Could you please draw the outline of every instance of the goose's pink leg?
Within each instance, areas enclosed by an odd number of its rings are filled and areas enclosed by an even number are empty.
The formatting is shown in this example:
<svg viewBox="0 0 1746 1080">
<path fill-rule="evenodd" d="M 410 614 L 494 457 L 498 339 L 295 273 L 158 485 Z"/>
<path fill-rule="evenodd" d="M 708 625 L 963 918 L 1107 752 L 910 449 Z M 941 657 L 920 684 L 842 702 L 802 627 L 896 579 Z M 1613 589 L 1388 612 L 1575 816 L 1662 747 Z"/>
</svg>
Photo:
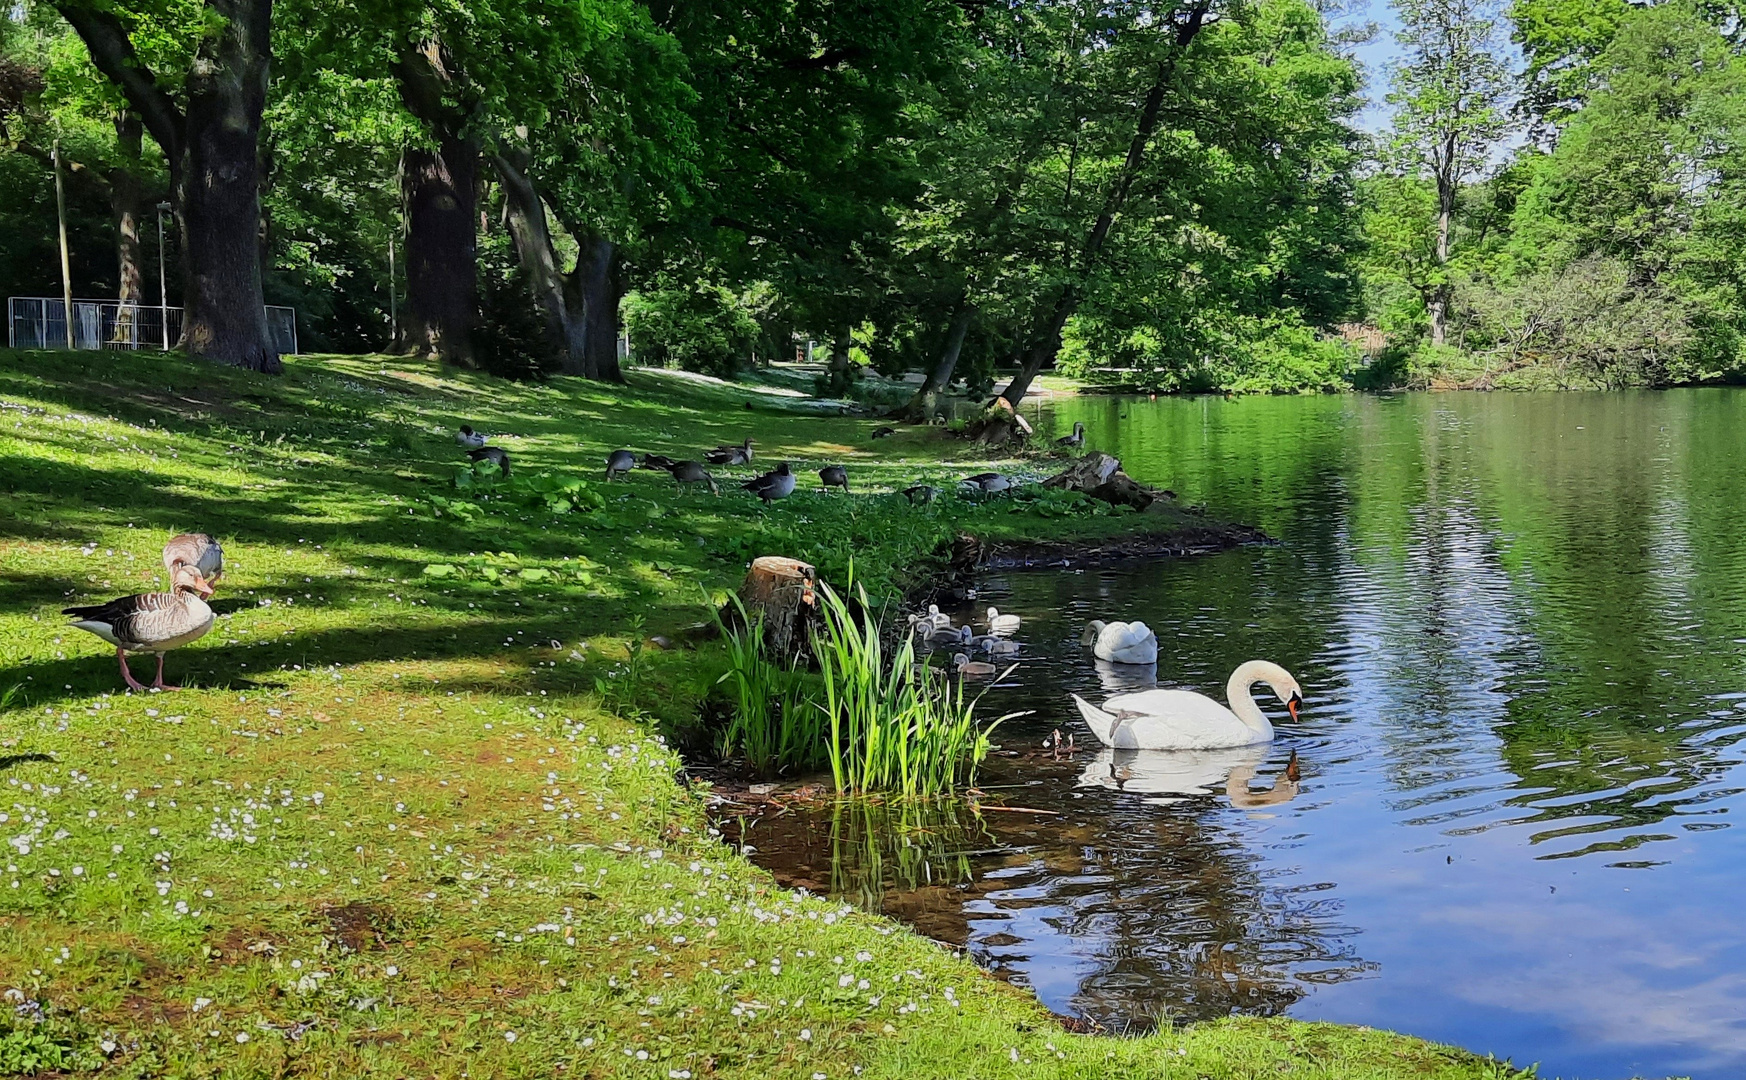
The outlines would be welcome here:
<svg viewBox="0 0 1746 1080">
<path fill-rule="evenodd" d="M 168 691 L 179 690 L 181 686 L 170 685 L 163 682 L 163 668 L 165 657 L 165 653 L 158 653 L 158 664 L 156 677 L 152 687 L 156 689 Z"/>
<path fill-rule="evenodd" d="M 118 647 L 117 654 L 121 672 L 127 685 L 136 691 L 142 692 L 146 690 L 145 686 L 137 681 L 132 675 L 127 663 L 125 651 Z"/>
</svg>

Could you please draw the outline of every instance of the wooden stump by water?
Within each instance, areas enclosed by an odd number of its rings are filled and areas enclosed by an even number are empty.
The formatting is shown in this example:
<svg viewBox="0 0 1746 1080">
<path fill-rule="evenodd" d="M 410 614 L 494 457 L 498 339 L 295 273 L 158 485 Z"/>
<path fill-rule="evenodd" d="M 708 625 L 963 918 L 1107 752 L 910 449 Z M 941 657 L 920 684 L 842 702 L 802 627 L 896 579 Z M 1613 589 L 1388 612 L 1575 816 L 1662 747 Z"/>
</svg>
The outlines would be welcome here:
<svg viewBox="0 0 1746 1080">
<path fill-rule="evenodd" d="M 739 591 L 739 597 L 751 619 L 763 618 L 765 647 L 772 657 L 796 657 L 809 650 L 808 621 L 819 618 L 815 592 L 816 570 L 809 564 L 785 557 L 765 556 L 754 560 Z"/>
</svg>

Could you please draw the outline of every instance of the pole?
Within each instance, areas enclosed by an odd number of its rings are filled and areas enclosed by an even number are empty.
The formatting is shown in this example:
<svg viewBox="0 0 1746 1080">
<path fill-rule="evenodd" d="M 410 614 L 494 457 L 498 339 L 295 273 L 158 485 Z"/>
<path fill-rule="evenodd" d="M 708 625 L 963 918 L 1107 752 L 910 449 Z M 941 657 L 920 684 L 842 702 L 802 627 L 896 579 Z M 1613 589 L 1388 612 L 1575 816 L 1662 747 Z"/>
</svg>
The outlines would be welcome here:
<svg viewBox="0 0 1746 1080">
<path fill-rule="evenodd" d="M 53 145 L 53 162 L 55 175 L 61 268 L 63 287 L 65 337 L 67 349 L 73 350 L 74 341 L 70 263 L 63 182 L 58 137 Z"/>
<path fill-rule="evenodd" d="M 167 291 L 165 269 L 165 258 L 163 216 L 165 211 L 170 205 L 166 202 L 160 202 L 156 205 L 158 233 L 158 248 L 160 279 L 160 324 L 163 350 L 167 352 L 169 348 L 167 325 Z"/>
<path fill-rule="evenodd" d="M 390 276 L 388 285 L 391 311 L 391 332 L 389 344 L 389 351 L 394 351 L 398 342 L 396 283 L 396 265 L 395 242 L 391 236 L 388 249 L 390 272 Z"/>
</svg>

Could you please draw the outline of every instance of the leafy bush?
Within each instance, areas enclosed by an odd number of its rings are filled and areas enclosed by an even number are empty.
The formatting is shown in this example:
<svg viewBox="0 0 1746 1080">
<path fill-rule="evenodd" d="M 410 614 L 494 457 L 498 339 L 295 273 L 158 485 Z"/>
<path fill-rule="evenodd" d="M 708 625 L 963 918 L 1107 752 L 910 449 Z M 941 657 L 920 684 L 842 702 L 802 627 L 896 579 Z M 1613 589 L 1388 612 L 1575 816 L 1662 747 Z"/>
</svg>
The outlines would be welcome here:
<svg viewBox="0 0 1746 1080">
<path fill-rule="evenodd" d="M 663 289 L 631 294 L 625 301 L 626 326 L 640 363 L 660 367 L 674 367 L 726 377 L 750 365 L 763 333 L 751 301 L 719 285 L 701 283 L 690 289 Z"/>
</svg>

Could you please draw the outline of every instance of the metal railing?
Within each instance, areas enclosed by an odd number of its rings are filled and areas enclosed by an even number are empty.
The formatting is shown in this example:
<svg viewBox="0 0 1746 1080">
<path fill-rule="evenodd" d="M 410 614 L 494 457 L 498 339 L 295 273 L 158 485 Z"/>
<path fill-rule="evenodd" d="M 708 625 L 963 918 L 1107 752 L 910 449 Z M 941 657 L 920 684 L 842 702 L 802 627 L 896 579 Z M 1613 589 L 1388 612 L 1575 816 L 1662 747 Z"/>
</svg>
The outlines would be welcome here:
<svg viewBox="0 0 1746 1080">
<path fill-rule="evenodd" d="M 133 302 L 75 299 L 72 304 L 72 340 L 74 349 L 168 349 L 176 344 L 181 334 L 182 308 Z M 10 297 L 8 305 L 8 343 L 14 349 L 64 349 L 67 345 L 66 303 L 58 298 Z M 294 308 L 268 305 L 265 309 L 269 336 L 277 352 L 294 355 L 299 352 Z"/>
</svg>

